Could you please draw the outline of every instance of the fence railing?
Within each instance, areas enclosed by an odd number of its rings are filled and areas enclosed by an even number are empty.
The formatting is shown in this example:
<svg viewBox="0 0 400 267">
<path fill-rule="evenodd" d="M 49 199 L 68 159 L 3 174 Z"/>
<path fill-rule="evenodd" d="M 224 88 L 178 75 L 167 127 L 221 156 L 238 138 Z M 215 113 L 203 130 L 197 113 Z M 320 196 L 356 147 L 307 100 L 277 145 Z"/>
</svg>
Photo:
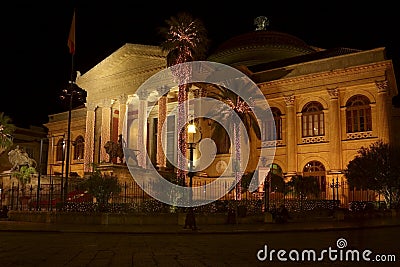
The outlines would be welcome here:
<svg viewBox="0 0 400 267">
<path fill-rule="evenodd" d="M 318 207 L 325 207 L 329 208 L 333 205 L 337 207 L 349 208 L 352 203 L 369 201 L 373 201 L 379 203 L 383 203 L 383 197 L 374 191 L 370 190 L 356 189 L 351 189 L 345 182 L 325 186 L 318 193 L 306 193 L 296 192 L 288 188 L 277 190 L 269 187 L 267 195 L 262 188 L 254 192 L 244 191 L 241 195 L 242 199 L 246 201 L 256 201 L 262 205 L 264 209 L 268 207 L 278 206 L 282 204 L 292 209 L 312 209 Z M 3 188 L 0 184 L 0 206 L 7 206 L 9 210 L 54 210 L 58 209 L 67 202 L 77 203 L 88 202 L 94 202 L 93 198 L 88 199 L 88 195 L 83 192 L 76 189 L 74 184 L 70 184 L 68 190 L 68 195 L 64 196 L 60 184 L 42 184 L 38 193 L 37 187 L 32 185 L 22 186 L 18 183 Z M 117 195 L 113 195 L 109 202 L 116 204 L 130 204 L 138 206 L 144 202 L 154 199 L 141 188 L 152 185 L 139 185 L 133 181 L 131 182 L 126 182 L 121 185 L 121 193 Z M 222 192 L 228 188 L 227 181 L 222 180 L 219 184 L 215 184 L 213 188 L 213 192 L 205 190 L 198 190 L 198 193 L 193 193 L 193 200 L 206 200 L 211 199 L 216 195 L 221 195 L 218 199 L 220 201 L 236 200 L 235 192 L 234 188 L 224 193 Z M 193 182 L 193 189 L 207 184 L 206 181 L 197 180 Z"/>
</svg>

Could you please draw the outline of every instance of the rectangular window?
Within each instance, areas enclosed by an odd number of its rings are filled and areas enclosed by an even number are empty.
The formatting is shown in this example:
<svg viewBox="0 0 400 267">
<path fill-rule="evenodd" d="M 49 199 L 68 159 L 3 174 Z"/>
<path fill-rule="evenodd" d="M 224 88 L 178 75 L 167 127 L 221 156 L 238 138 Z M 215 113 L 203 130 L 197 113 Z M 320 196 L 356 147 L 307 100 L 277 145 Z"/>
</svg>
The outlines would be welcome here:
<svg viewBox="0 0 400 267">
<path fill-rule="evenodd" d="M 353 130 L 354 132 L 358 132 L 359 130 L 358 117 L 357 110 L 353 110 Z"/>
<path fill-rule="evenodd" d="M 166 154 L 167 158 L 171 161 L 175 159 L 175 115 L 171 115 L 167 117 L 167 134 L 166 132 L 167 137 Z"/>
<path fill-rule="evenodd" d="M 351 133 L 353 132 L 352 127 L 352 118 L 351 113 L 352 115 L 351 111 L 346 111 L 346 119 L 347 133 Z"/>
<path fill-rule="evenodd" d="M 275 121 L 276 133 L 275 132 L 276 136 L 276 140 L 281 140 L 282 138 L 282 129 L 280 117 L 279 119 L 278 117 Z"/>
<path fill-rule="evenodd" d="M 279 125 L 277 125 L 273 122 L 275 121 L 263 121 L 262 124 L 263 130 L 262 137 L 262 141 L 268 141 L 277 140 L 277 135 L 279 135 Z"/>
<path fill-rule="evenodd" d="M 366 122 L 367 126 L 366 126 L 368 131 L 371 131 L 372 129 L 371 111 L 371 109 L 367 109 L 366 112 Z"/>
<path fill-rule="evenodd" d="M 266 121 L 262 121 L 262 141 L 267 141 L 268 139 L 268 123 Z"/>
<path fill-rule="evenodd" d="M 359 120 L 360 126 L 360 131 L 364 131 L 366 130 L 365 127 L 365 123 L 364 110 L 360 109 L 362 110 L 359 110 L 360 122 Z"/>
<path fill-rule="evenodd" d="M 320 114 L 319 125 L 320 123 L 319 127 L 320 131 L 319 133 L 320 135 L 324 135 L 324 114 L 322 113 Z"/>
<path fill-rule="evenodd" d="M 319 125 L 318 114 L 314 114 L 313 117 L 313 136 L 315 136 L 319 135 Z"/>
</svg>

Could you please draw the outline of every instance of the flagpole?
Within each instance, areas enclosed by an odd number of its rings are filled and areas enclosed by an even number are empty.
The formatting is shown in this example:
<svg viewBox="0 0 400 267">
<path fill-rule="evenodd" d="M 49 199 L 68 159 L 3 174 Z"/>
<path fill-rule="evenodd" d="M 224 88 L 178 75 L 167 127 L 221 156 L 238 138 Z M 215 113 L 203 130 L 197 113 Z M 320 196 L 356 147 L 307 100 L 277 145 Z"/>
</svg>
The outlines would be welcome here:
<svg viewBox="0 0 400 267">
<path fill-rule="evenodd" d="M 74 66 L 75 44 L 75 19 L 76 9 L 74 8 L 73 16 L 70 30 L 68 40 L 68 44 L 71 56 L 71 77 L 69 83 L 69 94 L 68 92 L 69 99 L 68 118 L 67 131 L 66 164 L 65 178 L 64 195 L 64 204 L 67 200 L 68 190 L 68 185 L 70 166 L 70 149 L 71 139 L 70 141 L 71 135 L 71 124 L 72 110 L 74 90 L 74 81 L 73 77 L 74 71 Z"/>
</svg>

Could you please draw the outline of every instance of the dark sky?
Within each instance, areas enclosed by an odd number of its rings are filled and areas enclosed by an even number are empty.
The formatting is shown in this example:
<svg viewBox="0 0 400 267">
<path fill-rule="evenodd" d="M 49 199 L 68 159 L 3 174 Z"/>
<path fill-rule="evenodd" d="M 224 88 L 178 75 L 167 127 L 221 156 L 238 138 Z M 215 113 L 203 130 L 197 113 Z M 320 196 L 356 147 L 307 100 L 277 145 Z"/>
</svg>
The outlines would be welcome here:
<svg viewBox="0 0 400 267">
<path fill-rule="evenodd" d="M 242 1 L 240 5 L 232 2 L 205 1 L 187 1 L 187 5 L 172 1 L 165 1 L 157 4 L 153 1 L 108 1 L 104 4 L 99 1 L 47 1 L 54 4 L 38 4 L 39 1 L 25 1 L 29 4 L 6 4 L 2 6 L 1 27 L 2 74 L 0 110 L 6 113 L 18 126 L 40 125 L 47 122 L 48 114 L 64 111 L 66 107 L 59 99 L 62 89 L 66 87 L 71 75 L 72 58 L 68 51 L 67 40 L 74 7 L 77 7 L 76 20 L 76 53 L 74 59 L 74 67 L 83 74 L 126 43 L 158 45 L 163 41 L 158 32 L 159 27 L 165 26 L 165 20 L 181 11 L 187 11 L 204 22 L 214 46 L 236 35 L 254 30 L 253 19 L 258 16 L 267 16 L 270 21 L 270 29 L 291 34 L 303 40 L 310 45 L 325 48 L 344 47 L 360 49 L 369 49 L 387 46 L 389 58 L 394 60 L 396 74 L 400 68 L 399 14 L 396 13 L 395 1 L 380 1 L 369 5 L 367 0 L 356 3 L 349 1 L 321 1 L 310 3 L 306 1 L 294 1 L 297 5 L 286 1 L 261 1 L 261 5 L 254 1 Z"/>
</svg>

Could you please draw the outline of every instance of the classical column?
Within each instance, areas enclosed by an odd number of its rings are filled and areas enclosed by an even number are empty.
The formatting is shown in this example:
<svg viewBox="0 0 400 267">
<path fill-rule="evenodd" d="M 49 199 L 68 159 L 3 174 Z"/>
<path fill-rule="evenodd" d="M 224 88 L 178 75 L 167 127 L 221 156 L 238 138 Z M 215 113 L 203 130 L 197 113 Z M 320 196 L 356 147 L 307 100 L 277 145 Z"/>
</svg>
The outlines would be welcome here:
<svg viewBox="0 0 400 267">
<path fill-rule="evenodd" d="M 139 100 L 138 121 L 138 142 L 137 147 L 139 151 L 138 152 L 137 158 L 138 162 L 138 165 L 144 168 L 146 168 L 147 149 L 147 105 L 148 105 L 147 101 L 148 93 L 142 90 L 138 93 Z"/>
<path fill-rule="evenodd" d="M 104 99 L 102 105 L 102 115 L 101 132 L 101 136 L 100 157 L 100 162 L 109 162 L 109 157 L 104 147 L 107 142 L 110 141 L 111 135 L 111 114 L 112 110 L 111 109 L 113 102 L 113 101 L 109 99 Z"/>
<path fill-rule="evenodd" d="M 166 166 L 166 156 L 162 146 L 164 140 L 165 141 L 166 136 L 164 136 L 162 130 L 164 126 L 165 120 L 166 122 L 167 106 L 167 96 L 168 92 L 164 87 L 158 89 L 159 97 L 160 95 L 158 102 L 158 115 L 157 136 L 157 166 L 160 168 L 165 168 Z M 164 142 L 165 145 L 167 143 L 165 142 Z"/>
<path fill-rule="evenodd" d="M 385 81 L 377 81 L 375 82 L 378 90 L 377 99 L 377 128 L 378 138 L 382 140 L 385 143 L 389 143 L 389 125 L 389 114 L 390 114 L 388 102 L 390 100 L 388 96 L 388 83 L 385 79 Z"/>
<path fill-rule="evenodd" d="M 87 103 L 86 106 L 87 110 L 86 119 L 85 143 L 84 160 L 84 171 L 85 173 L 90 172 L 93 170 L 92 169 L 94 161 L 94 141 L 95 119 L 95 111 L 97 107 L 98 106 L 93 103 Z"/>
<path fill-rule="evenodd" d="M 118 97 L 119 104 L 119 111 L 118 130 L 118 134 L 122 134 L 124 139 L 126 138 L 126 134 L 124 131 L 124 127 L 126 128 L 125 124 L 126 122 L 126 118 L 127 104 L 128 96 L 124 94 L 123 94 Z"/>
<path fill-rule="evenodd" d="M 295 103 L 295 96 L 291 95 L 283 98 L 286 104 L 287 110 L 287 118 L 286 122 L 287 134 L 287 143 L 286 147 L 287 153 L 287 176 L 292 176 L 296 175 L 297 169 L 297 158 L 296 153 L 297 149 L 296 138 L 296 114 L 294 105 Z"/>
<path fill-rule="evenodd" d="M 341 134 L 340 113 L 338 97 L 339 97 L 339 92 L 337 88 L 328 89 L 328 93 L 330 98 L 329 117 L 330 121 L 328 128 L 329 128 L 329 133 L 330 141 L 329 139 L 330 147 L 330 152 L 329 154 L 331 166 L 330 165 L 331 171 L 336 172 L 341 170 L 341 151 L 340 147 L 341 143 L 341 137 L 340 139 Z"/>
</svg>

